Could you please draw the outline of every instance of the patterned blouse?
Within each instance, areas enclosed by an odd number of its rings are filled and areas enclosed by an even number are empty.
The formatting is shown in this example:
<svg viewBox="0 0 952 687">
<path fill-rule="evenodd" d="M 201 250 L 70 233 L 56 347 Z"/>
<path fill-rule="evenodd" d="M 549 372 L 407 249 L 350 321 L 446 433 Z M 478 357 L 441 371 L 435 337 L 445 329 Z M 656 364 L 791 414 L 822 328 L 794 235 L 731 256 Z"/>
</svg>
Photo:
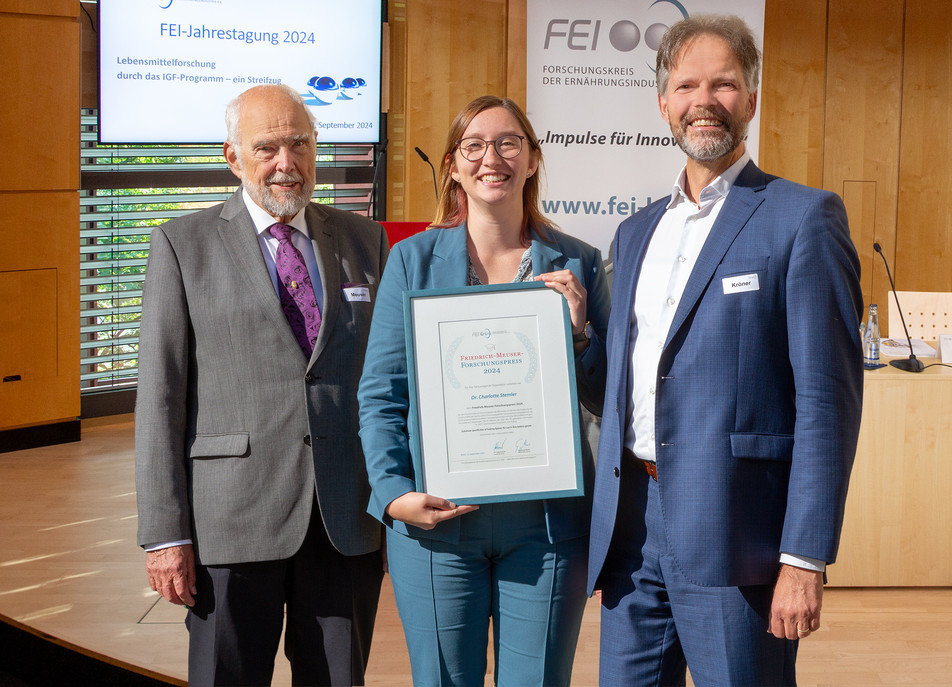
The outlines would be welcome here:
<svg viewBox="0 0 952 687">
<path fill-rule="evenodd" d="M 531 246 L 526 249 L 521 258 L 517 273 L 511 283 L 527 282 L 532 280 L 532 265 Z M 467 286 L 483 285 L 476 273 L 473 267 L 471 258 L 467 254 L 468 270 L 468 277 Z"/>
</svg>

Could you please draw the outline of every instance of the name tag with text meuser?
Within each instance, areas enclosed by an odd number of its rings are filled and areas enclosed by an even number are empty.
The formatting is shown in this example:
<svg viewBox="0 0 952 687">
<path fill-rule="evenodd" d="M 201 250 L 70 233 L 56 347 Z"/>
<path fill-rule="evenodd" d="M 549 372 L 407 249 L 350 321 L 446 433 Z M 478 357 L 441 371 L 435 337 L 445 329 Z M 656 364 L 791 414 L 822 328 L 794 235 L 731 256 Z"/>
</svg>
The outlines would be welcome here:
<svg viewBox="0 0 952 687">
<path fill-rule="evenodd" d="M 350 302 L 371 302 L 370 290 L 368 285 L 350 284 L 342 284 L 342 291 L 345 301 Z"/>
<path fill-rule="evenodd" d="M 748 274 L 726 277 L 722 279 L 722 288 L 725 295 L 759 290 L 759 281 L 757 273 Z"/>
</svg>

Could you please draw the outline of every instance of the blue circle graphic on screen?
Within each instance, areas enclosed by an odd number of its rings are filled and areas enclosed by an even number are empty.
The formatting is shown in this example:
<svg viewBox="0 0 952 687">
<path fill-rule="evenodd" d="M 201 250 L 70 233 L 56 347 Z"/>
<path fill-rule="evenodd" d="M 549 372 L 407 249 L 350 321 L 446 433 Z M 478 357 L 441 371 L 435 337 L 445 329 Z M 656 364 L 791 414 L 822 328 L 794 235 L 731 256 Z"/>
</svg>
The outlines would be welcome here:
<svg viewBox="0 0 952 687">
<path fill-rule="evenodd" d="M 342 80 L 340 93 L 337 99 L 346 100 L 352 100 L 355 95 L 359 95 L 356 92 L 360 85 L 358 79 L 351 77 L 347 77 Z"/>
<path fill-rule="evenodd" d="M 314 76 L 309 79 L 307 83 L 308 92 L 300 93 L 306 104 L 317 106 L 331 105 L 335 101 L 348 101 L 353 100 L 355 96 L 360 95 L 359 90 L 367 85 L 365 79 L 358 77 L 347 77 L 341 80 L 339 84 L 331 76 Z"/>
<path fill-rule="evenodd" d="M 337 84 L 333 78 L 328 76 L 321 76 L 323 77 L 313 76 L 308 82 L 308 86 L 319 91 L 328 91 L 335 90 L 338 88 Z"/>
<path fill-rule="evenodd" d="M 332 77 L 326 76 L 315 76 L 308 80 L 307 86 L 310 92 L 310 98 L 305 96 L 305 103 L 312 105 L 330 105 L 337 96 L 339 88 L 337 83 Z"/>
</svg>

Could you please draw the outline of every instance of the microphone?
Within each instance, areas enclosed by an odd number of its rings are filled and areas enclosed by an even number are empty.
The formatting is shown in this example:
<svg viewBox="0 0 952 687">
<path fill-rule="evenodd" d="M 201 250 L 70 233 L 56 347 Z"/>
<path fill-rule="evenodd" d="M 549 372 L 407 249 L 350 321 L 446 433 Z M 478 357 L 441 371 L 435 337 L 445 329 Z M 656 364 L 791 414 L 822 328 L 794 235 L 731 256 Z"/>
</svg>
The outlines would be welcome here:
<svg viewBox="0 0 952 687">
<path fill-rule="evenodd" d="M 371 206 L 373 205 L 375 198 L 377 186 L 377 180 L 381 161 L 386 152 L 389 142 L 388 138 L 385 138 L 379 153 L 376 159 L 370 194 L 368 201 L 367 212 L 367 216 L 371 217 Z"/>
<path fill-rule="evenodd" d="M 885 256 L 879 243 L 875 242 L 873 245 L 875 251 L 880 254 L 883 260 L 891 286 L 892 291 L 895 299 L 909 347 L 910 353 L 909 358 L 905 360 L 894 360 L 890 361 L 890 365 L 904 371 L 919 373 L 923 371 L 924 367 L 923 363 L 917 359 L 913 351 L 911 338 L 902 313 L 902 309 L 899 303 L 895 285 Z"/>
<path fill-rule="evenodd" d="M 414 147 L 415 152 L 419 155 L 422 160 L 430 166 L 433 179 L 433 183 L 435 196 L 438 202 L 439 196 L 437 188 L 437 184 L 435 174 L 435 169 L 433 165 L 429 160 L 426 154 L 418 147 Z"/>
</svg>

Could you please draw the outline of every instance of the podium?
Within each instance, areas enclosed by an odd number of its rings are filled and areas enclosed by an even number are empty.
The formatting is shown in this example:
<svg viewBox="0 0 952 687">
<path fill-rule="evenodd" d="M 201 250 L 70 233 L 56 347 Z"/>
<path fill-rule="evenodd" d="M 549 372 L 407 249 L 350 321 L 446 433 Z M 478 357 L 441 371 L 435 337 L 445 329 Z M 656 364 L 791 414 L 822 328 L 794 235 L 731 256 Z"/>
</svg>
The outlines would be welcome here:
<svg viewBox="0 0 952 687">
<path fill-rule="evenodd" d="M 952 423 L 948 417 L 952 406 L 952 368 L 932 366 L 917 375 L 887 367 L 864 372 L 864 394 L 861 430 L 847 499 L 845 519 L 837 562 L 829 568 L 829 585 L 834 586 L 952 586 L 952 459 Z M 935 359 L 928 358 L 923 360 L 927 365 Z"/>
</svg>

